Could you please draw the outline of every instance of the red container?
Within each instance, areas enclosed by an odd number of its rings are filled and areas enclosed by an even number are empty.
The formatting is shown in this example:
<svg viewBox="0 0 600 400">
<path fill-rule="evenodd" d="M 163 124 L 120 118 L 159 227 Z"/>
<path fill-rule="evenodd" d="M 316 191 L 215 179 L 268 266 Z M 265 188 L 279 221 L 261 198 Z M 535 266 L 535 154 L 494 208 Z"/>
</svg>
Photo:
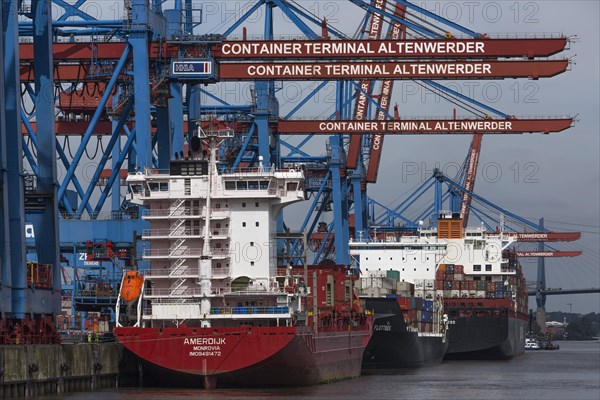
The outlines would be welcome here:
<svg viewBox="0 0 600 400">
<path fill-rule="evenodd" d="M 416 321 L 417 317 L 417 311 L 415 310 L 409 310 L 407 314 L 408 316 L 408 320 L 411 321 Z"/>
<path fill-rule="evenodd" d="M 400 297 L 402 298 L 399 298 L 400 307 L 402 311 L 407 311 L 411 309 L 411 302 L 412 302 L 411 298 L 404 297 Z"/>
<path fill-rule="evenodd" d="M 436 280 L 436 290 L 443 290 L 444 288 L 444 281 L 442 280 Z"/>
<path fill-rule="evenodd" d="M 454 273 L 446 273 L 445 278 L 446 281 L 453 281 L 454 279 Z"/>
<path fill-rule="evenodd" d="M 460 290 L 461 288 L 461 281 L 453 281 L 452 284 L 452 290 Z"/>
<path fill-rule="evenodd" d="M 455 265 L 454 268 L 454 273 L 462 273 L 464 272 L 464 268 L 463 265 Z"/>
</svg>

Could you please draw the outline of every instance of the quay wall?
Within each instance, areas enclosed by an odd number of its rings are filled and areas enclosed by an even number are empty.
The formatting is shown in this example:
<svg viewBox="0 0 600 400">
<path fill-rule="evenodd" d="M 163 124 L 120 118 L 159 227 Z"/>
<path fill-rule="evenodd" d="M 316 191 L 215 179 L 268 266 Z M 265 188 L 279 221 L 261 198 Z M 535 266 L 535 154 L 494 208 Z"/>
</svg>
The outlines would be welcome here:
<svg viewBox="0 0 600 400">
<path fill-rule="evenodd" d="M 139 382 L 140 368 L 136 357 L 124 349 L 119 343 L 113 342 L 106 343 L 89 343 L 42 345 L 14 345 L 0 346 L 0 399 L 9 398 L 32 398 L 37 396 L 82 391 L 90 391 L 103 388 L 137 386 Z"/>
</svg>

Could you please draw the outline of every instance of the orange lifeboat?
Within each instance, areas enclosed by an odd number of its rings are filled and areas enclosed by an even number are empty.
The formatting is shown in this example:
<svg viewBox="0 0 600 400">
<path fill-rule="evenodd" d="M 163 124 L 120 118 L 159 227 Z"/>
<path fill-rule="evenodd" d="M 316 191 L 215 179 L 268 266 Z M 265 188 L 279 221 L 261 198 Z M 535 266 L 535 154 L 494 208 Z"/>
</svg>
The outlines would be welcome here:
<svg viewBox="0 0 600 400">
<path fill-rule="evenodd" d="M 135 301 L 139 297 L 141 293 L 144 280 L 142 275 L 136 271 L 127 271 L 123 278 L 121 287 L 120 291 L 120 295 L 123 300 L 128 303 Z"/>
</svg>

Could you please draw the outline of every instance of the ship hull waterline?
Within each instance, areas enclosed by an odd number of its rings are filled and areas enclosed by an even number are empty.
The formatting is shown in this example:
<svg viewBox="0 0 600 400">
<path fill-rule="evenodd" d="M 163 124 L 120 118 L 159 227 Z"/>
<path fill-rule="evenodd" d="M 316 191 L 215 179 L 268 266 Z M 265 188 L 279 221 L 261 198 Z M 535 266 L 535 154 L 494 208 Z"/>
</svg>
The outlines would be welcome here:
<svg viewBox="0 0 600 400">
<path fill-rule="evenodd" d="M 126 348 L 141 358 L 143 369 L 143 380 L 145 385 L 179 387 L 250 387 L 305 386 L 353 378 L 360 376 L 363 353 L 370 336 L 369 330 L 341 330 L 313 333 L 307 327 L 259 327 L 248 326 L 241 328 L 171 328 L 167 329 L 147 328 L 119 328 L 116 335 Z M 171 339 L 160 340 L 166 333 Z"/>
<path fill-rule="evenodd" d="M 373 334 L 363 356 L 363 372 L 367 374 L 390 371 L 398 369 L 427 367 L 441 363 L 444 357 L 448 343 L 446 335 L 442 333 L 416 332 L 408 330 L 404 319 L 404 315 L 395 298 L 364 298 L 367 308 L 374 311 Z"/>
<path fill-rule="evenodd" d="M 527 324 L 526 320 L 505 316 L 491 317 L 472 316 L 451 318 L 449 332 L 449 344 L 445 359 L 509 359 L 523 354 Z"/>
</svg>

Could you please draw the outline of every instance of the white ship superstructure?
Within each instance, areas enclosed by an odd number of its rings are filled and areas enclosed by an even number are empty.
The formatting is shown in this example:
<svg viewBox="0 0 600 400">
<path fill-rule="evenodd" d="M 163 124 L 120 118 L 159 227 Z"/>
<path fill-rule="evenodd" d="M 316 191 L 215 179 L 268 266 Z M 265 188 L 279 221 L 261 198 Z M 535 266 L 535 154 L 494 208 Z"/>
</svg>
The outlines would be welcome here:
<svg viewBox="0 0 600 400">
<path fill-rule="evenodd" d="M 439 229 L 419 229 L 416 235 L 408 235 L 404 236 L 381 234 L 381 238 L 370 238 L 366 240 L 351 240 L 350 245 L 351 255 L 359 260 L 360 267 L 363 272 L 378 270 L 384 271 L 392 269 L 400 272 L 400 281 L 415 284 L 422 280 L 435 280 L 435 275 L 437 268 L 440 264 L 454 264 L 464 266 L 464 275 L 480 275 L 489 276 L 512 275 L 516 274 L 514 266 L 509 265 L 509 260 L 503 258 L 502 253 L 516 240 L 514 236 L 505 234 L 501 232 L 488 232 L 483 228 L 448 228 L 452 225 L 462 224 L 462 219 L 455 214 L 443 213 L 438 221 Z"/>
<path fill-rule="evenodd" d="M 143 258 L 150 262 L 150 270 L 145 273 L 146 279 L 144 298 L 148 304 L 142 317 L 147 326 L 172 326 L 184 321 L 189 326 L 225 326 L 237 319 L 272 318 L 275 312 L 283 319 L 289 318 L 300 301 L 293 301 L 281 291 L 275 279 L 277 263 L 275 239 L 277 215 L 284 206 L 304 199 L 304 172 L 294 170 L 278 171 L 272 166 L 259 166 L 230 173 L 219 173 L 215 159 L 217 137 L 208 137 L 207 141 L 212 141 L 211 160 L 197 159 L 171 161 L 170 171 L 147 171 L 129 176 L 127 180 L 132 196 L 132 202 L 145 206 L 142 218 L 150 222 L 151 228 L 142 232 L 142 239 L 148 241 L 150 247 L 144 251 Z"/>
</svg>

